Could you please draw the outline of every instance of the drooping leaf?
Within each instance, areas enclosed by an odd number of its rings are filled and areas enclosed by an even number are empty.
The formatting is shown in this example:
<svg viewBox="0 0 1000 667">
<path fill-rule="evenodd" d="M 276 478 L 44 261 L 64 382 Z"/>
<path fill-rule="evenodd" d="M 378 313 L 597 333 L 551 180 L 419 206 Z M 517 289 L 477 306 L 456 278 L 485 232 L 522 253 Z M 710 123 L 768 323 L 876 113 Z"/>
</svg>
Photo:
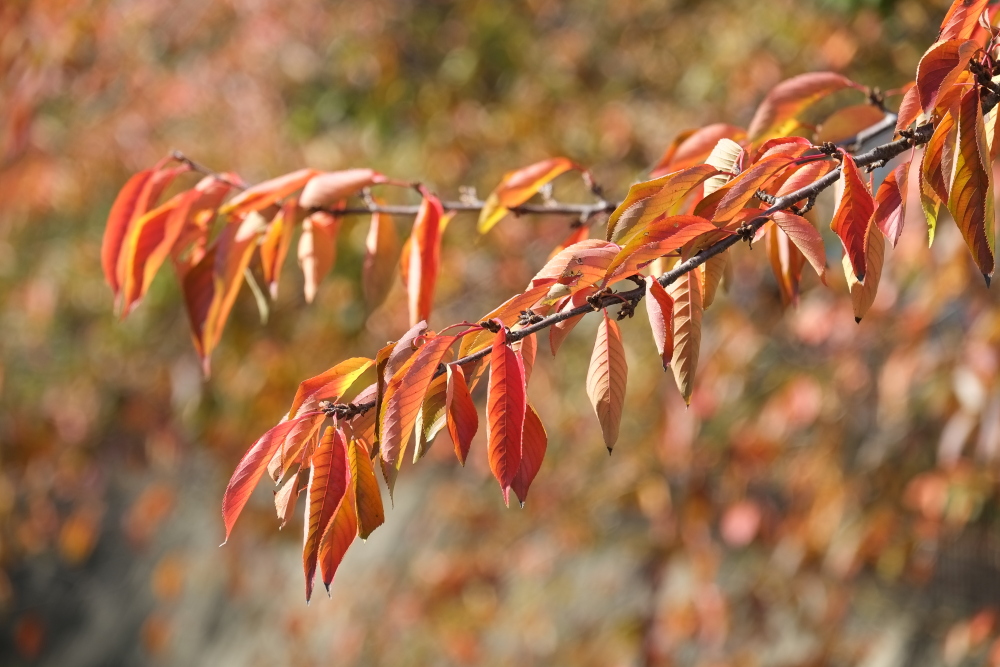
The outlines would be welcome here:
<svg viewBox="0 0 1000 667">
<path fill-rule="evenodd" d="M 867 228 L 875 207 L 874 199 L 866 184 L 862 179 L 853 158 L 845 152 L 842 156 L 842 176 L 844 186 L 843 193 L 831 224 L 831 229 L 838 235 L 860 281 L 864 281 L 865 269 L 864 239 Z"/>
<path fill-rule="evenodd" d="M 478 429 L 478 416 L 461 367 L 449 365 L 447 369 L 446 392 L 446 417 L 448 430 L 455 447 L 456 454 L 461 464 L 465 465 L 471 442 Z"/>
<path fill-rule="evenodd" d="M 487 399 L 487 424 L 488 456 L 490 467 L 503 492 L 505 504 L 509 504 L 509 489 L 517 473 L 522 455 L 522 433 L 525 419 L 526 403 L 523 367 L 517 355 L 507 343 L 506 331 L 502 326 L 495 337 L 490 358 L 490 370 Z"/>
<path fill-rule="evenodd" d="M 318 564 L 321 578 L 328 593 L 336 571 L 342 561 L 344 554 L 359 532 L 357 509 L 355 505 L 355 496 L 350 493 L 345 493 L 332 518 L 327 525 L 319 544 Z"/>
<path fill-rule="evenodd" d="M 781 82 L 771 90 L 757 109 L 748 129 L 748 135 L 751 142 L 758 143 L 771 136 L 782 136 L 788 133 L 782 129 L 802 111 L 826 96 L 846 88 L 861 88 L 857 84 L 839 74 L 828 72 L 816 72 L 796 76 Z"/>
<path fill-rule="evenodd" d="M 702 284 L 703 306 L 706 310 L 712 303 L 716 295 L 729 261 L 729 254 L 728 250 L 708 259 L 699 269 Z"/>
<path fill-rule="evenodd" d="M 680 277 L 667 288 L 673 302 L 673 339 L 674 343 L 671 364 L 676 383 L 686 403 L 690 404 L 698 362 L 701 339 L 702 302 L 700 281 L 695 272 L 689 272 Z"/>
<path fill-rule="evenodd" d="M 609 285 L 636 273 L 644 266 L 653 260 L 676 250 L 703 234 L 719 231 L 718 227 L 704 218 L 691 215 L 677 215 L 658 219 L 649 224 L 645 231 L 631 240 L 626 246 L 622 247 L 607 269 L 604 285 Z"/>
<path fill-rule="evenodd" d="M 772 218 L 777 226 L 782 230 L 815 270 L 821 281 L 825 283 L 826 265 L 826 256 L 821 234 L 808 220 L 801 216 L 793 214 L 787 211 L 778 211 L 773 214 Z"/>
<path fill-rule="evenodd" d="M 348 359 L 337 364 L 323 373 L 303 381 L 299 385 L 288 413 L 287 419 L 291 419 L 303 413 L 318 410 L 320 401 L 337 402 L 361 375 L 373 365 L 373 360 L 361 357 L 357 357 Z"/>
<path fill-rule="evenodd" d="M 653 337 L 660 358 L 665 372 L 673 357 L 673 301 L 671 297 L 653 275 L 645 278 L 647 294 L 645 301 Z"/>
<path fill-rule="evenodd" d="M 945 202 L 949 200 L 949 189 L 951 182 L 951 164 L 944 164 L 953 158 L 957 129 L 952 115 L 948 112 L 939 120 L 934 132 L 924 149 L 924 155 L 921 162 L 921 169 L 924 184 L 931 189 L 940 201 Z"/>
<path fill-rule="evenodd" d="M 424 188 L 422 189 L 423 198 L 417 215 L 415 219 L 409 242 L 408 267 L 406 284 L 411 324 L 428 319 L 432 308 L 434 291 L 440 264 L 440 256 L 441 224 L 444 211 L 439 199 Z"/>
<path fill-rule="evenodd" d="M 308 467 L 308 460 L 318 443 L 319 430 L 322 420 L 302 422 L 292 428 L 279 446 L 275 451 L 267 465 L 267 473 L 277 484 L 298 464 L 300 470 Z"/>
<path fill-rule="evenodd" d="M 799 299 L 801 275 L 805 263 L 805 259 L 802 254 L 792 243 L 789 238 L 780 227 L 768 227 L 765 237 L 765 244 L 769 261 L 781 293 L 783 306 L 797 305 Z"/>
<path fill-rule="evenodd" d="M 512 344 L 512 348 L 521 355 L 524 369 L 525 379 L 525 386 L 529 381 L 537 353 L 537 336 L 533 333 Z"/>
<path fill-rule="evenodd" d="M 562 157 L 545 160 L 506 174 L 499 185 L 488 197 L 480 213 L 478 228 L 479 233 L 486 233 L 508 213 L 509 209 L 525 203 L 545 185 L 561 174 L 574 169 L 584 171 L 580 166 Z"/>
<path fill-rule="evenodd" d="M 223 497 L 222 510 L 227 542 L 234 524 L 264 472 L 273 455 L 281 446 L 292 431 L 303 424 L 320 424 L 325 417 L 322 413 L 307 413 L 294 419 L 282 422 L 271 429 L 255 442 L 240 461 L 230 480 Z"/>
<path fill-rule="evenodd" d="M 988 284 L 994 270 L 994 238 L 995 220 L 992 169 L 988 159 L 989 151 L 986 141 L 982 110 L 978 88 L 972 87 L 966 92 L 961 101 L 958 124 L 957 150 L 954 161 L 954 174 L 948 206 L 972 254 L 973 258 Z"/>
<path fill-rule="evenodd" d="M 298 246 L 298 258 L 304 279 L 304 295 L 307 302 L 311 303 L 314 299 L 321 281 L 334 265 L 336 253 L 336 238 L 340 228 L 340 218 L 323 211 L 318 211 L 311 214 L 304 220 Z"/>
<path fill-rule="evenodd" d="M 272 300 L 278 297 L 278 287 L 281 269 L 287 256 L 291 243 L 292 233 L 299 220 L 300 210 L 293 199 L 285 202 L 270 224 L 260 247 L 261 264 L 264 280 L 267 283 Z"/>
<path fill-rule="evenodd" d="M 265 209 L 300 189 L 319 172 L 313 169 L 303 169 L 259 183 L 243 191 L 221 207 L 220 214 L 234 216 Z"/>
<path fill-rule="evenodd" d="M 303 564 L 306 586 L 306 601 L 310 600 L 312 592 L 321 538 L 346 493 L 351 481 L 343 433 L 331 427 L 327 427 L 319 446 L 311 457 L 308 487 L 308 497 L 305 514 L 303 552 Z"/>
<path fill-rule="evenodd" d="M 564 340 L 582 319 L 584 315 L 580 314 L 562 320 L 549 327 L 549 343 L 552 356 L 556 355 Z M 556 304 L 555 312 L 562 313 L 574 309 L 584 304 L 588 298 L 597 292 L 597 288 L 590 287 L 563 299 Z"/>
<path fill-rule="evenodd" d="M 547 447 L 547 435 L 540 419 L 533 406 L 529 403 L 526 408 L 522 439 L 522 455 L 518 470 L 511 484 L 511 488 L 517 497 L 522 508 L 525 503 L 529 488 L 541 467 Z"/>
<path fill-rule="evenodd" d="M 339 171 L 318 173 L 306 182 L 299 199 L 299 206 L 304 209 L 309 209 L 334 206 L 339 201 L 355 195 L 363 188 L 378 183 L 385 182 L 385 177 L 371 169 L 363 168 L 358 168 Z"/>
<path fill-rule="evenodd" d="M 858 281 L 851 270 L 849 260 L 845 257 L 843 264 L 852 301 L 852 305 L 856 321 L 859 322 L 869 310 L 875 299 L 883 267 L 885 250 L 885 242 L 882 234 L 873 220 L 867 231 L 866 250 L 866 261 L 868 270 L 863 283 Z"/>
<path fill-rule="evenodd" d="M 682 206 L 693 190 L 717 173 L 716 168 L 708 164 L 699 164 L 661 177 L 654 180 L 636 184 L 630 187 L 627 197 L 609 217 L 607 228 L 607 240 L 623 245 L 642 232 L 650 222 L 663 215 L 671 215 L 679 213 Z"/>
<path fill-rule="evenodd" d="M 939 94 L 953 83 L 956 78 L 965 70 L 971 58 L 980 47 L 975 41 L 964 39 L 952 39 L 934 43 L 922 57 L 918 65 L 916 79 L 916 86 L 922 111 L 928 113 L 935 108 Z"/>
<path fill-rule="evenodd" d="M 966 39 L 971 38 L 981 14 L 986 10 L 989 0 L 954 0 L 942 23 L 938 37 L 938 41 L 958 39 Z"/>
<path fill-rule="evenodd" d="M 380 452 L 384 461 L 399 470 L 406 445 L 413 430 L 419 410 L 436 371 L 448 349 L 456 341 L 456 336 L 436 336 L 430 335 L 426 341 L 387 383 L 379 417 Z"/>
<path fill-rule="evenodd" d="M 435 437 L 446 425 L 446 375 L 442 374 L 432 380 L 420 409 L 417 414 L 415 425 L 415 445 L 413 457 L 414 464 L 427 453 Z"/>
<path fill-rule="evenodd" d="M 875 198 L 876 206 L 874 216 L 875 223 L 894 248 L 902 231 L 905 218 L 905 208 L 908 177 L 911 162 L 907 161 L 896 167 L 885 177 L 876 194 Z"/>
<path fill-rule="evenodd" d="M 301 491 L 308 488 L 308 469 L 301 469 L 297 474 L 288 478 L 275 493 L 275 506 L 278 519 L 280 520 L 279 529 L 283 528 L 291 517 L 294 512 L 297 503 L 297 499 Z"/>
<path fill-rule="evenodd" d="M 602 311 L 603 318 L 599 326 L 587 376 L 587 392 L 600 422 L 605 443 L 610 453 L 618 438 L 627 382 L 627 365 L 619 327 L 617 323 L 609 318 L 606 311 Z"/>
<path fill-rule="evenodd" d="M 721 139 L 726 138 L 738 143 L 746 137 L 746 132 L 741 128 L 723 123 L 715 123 L 696 130 L 689 130 L 678 135 L 674 141 L 666 150 L 652 170 L 650 176 L 655 179 L 663 175 L 703 163 Z"/>
<path fill-rule="evenodd" d="M 365 540 L 377 528 L 384 523 L 385 517 L 383 503 L 369 452 L 363 443 L 351 438 L 348 447 L 348 458 L 350 471 L 351 489 L 355 500 L 354 504 L 357 510 L 357 525 L 358 536 Z"/>
<path fill-rule="evenodd" d="M 376 212 L 372 214 L 371 222 L 366 240 L 365 255 L 362 268 L 362 287 L 368 308 L 373 309 L 382 303 L 391 288 L 396 259 L 400 252 L 399 241 L 394 222 L 388 214 Z"/>
</svg>

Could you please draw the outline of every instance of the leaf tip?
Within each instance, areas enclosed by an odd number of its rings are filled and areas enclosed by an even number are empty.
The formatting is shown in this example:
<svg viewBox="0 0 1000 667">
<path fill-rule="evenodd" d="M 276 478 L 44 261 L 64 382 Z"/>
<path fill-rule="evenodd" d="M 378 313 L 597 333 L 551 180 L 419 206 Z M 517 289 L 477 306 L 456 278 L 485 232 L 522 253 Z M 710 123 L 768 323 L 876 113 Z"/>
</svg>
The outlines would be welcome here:
<svg viewBox="0 0 1000 667">
<path fill-rule="evenodd" d="M 984 279 L 987 287 L 988 289 L 991 285 L 991 276 L 987 274 L 982 274 L 984 275 Z"/>
<path fill-rule="evenodd" d="M 612 454 L 613 448 L 612 446 L 606 446 L 609 456 Z"/>
<path fill-rule="evenodd" d="M 857 324 L 861 324 L 860 323 L 862 319 L 861 317 L 855 317 L 855 320 Z"/>
<path fill-rule="evenodd" d="M 525 501 L 519 501 L 520 509 L 522 509 L 523 510 L 525 506 Z"/>
</svg>

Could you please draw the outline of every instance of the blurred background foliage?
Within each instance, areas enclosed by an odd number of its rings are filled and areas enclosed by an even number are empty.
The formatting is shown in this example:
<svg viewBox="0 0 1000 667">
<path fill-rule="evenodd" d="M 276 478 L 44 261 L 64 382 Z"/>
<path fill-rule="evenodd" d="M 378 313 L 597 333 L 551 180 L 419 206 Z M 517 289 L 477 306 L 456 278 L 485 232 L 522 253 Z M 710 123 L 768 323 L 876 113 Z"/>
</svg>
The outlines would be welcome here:
<svg viewBox="0 0 1000 667">
<path fill-rule="evenodd" d="M 542 353 L 528 392 L 549 429 L 550 451 L 524 510 L 504 510 L 480 442 L 462 471 L 443 439 L 420 465 L 403 471 L 386 525 L 348 555 L 327 599 L 302 604 L 299 520 L 278 534 L 268 488 L 261 489 L 225 549 L 218 506 L 227 477 L 248 444 L 282 415 L 298 382 L 349 356 L 368 355 L 407 328 L 401 289 L 370 314 L 358 283 L 366 220 L 345 222 L 335 269 L 308 308 L 291 260 L 269 322 L 262 326 L 250 294 L 241 295 L 206 382 L 202 380 L 175 281 L 161 276 L 138 311 L 119 324 L 99 268 L 99 243 L 109 204 L 127 176 L 176 148 L 204 163 L 255 181 L 306 166 L 329 169 L 368 166 L 399 178 L 421 180 L 452 199 L 463 184 L 488 192 L 506 171 L 559 154 L 590 166 L 610 196 L 621 197 L 679 131 L 718 120 L 745 125 L 766 90 L 795 73 L 829 68 L 885 90 L 909 82 L 949 3 L 942 0 L 764 0 L 754 3 L 668 0 L 279 2 L 275 0 L 8 0 L 0 6 L 0 658 L 4 665 L 362 665 L 919 665 L 998 664 L 1000 411 L 1000 317 L 958 234 L 946 225 L 929 251 L 919 210 L 912 210 L 871 314 L 856 327 L 838 269 L 840 246 L 830 239 L 831 287 L 810 280 L 798 308 L 784 311 L 762 248 L 735 252 L 736 285 L 707 312 L 699 383 L 690 410 L 660 367 L 643 317 L 623 323 L 631 376 L 621 440 L 609 460 L 582 385 L 596 322 L 584 320 L 554 360 Z M 521 288 L 569 231 L 565 218 L 509 218 L 485 238 L 476 238 L 473 217 L 459 216 L 447 230 L 433 328 L 480 315 Z M 562 199 L 588 196 L 567 176 L 556 187 Z"/>
</svg>

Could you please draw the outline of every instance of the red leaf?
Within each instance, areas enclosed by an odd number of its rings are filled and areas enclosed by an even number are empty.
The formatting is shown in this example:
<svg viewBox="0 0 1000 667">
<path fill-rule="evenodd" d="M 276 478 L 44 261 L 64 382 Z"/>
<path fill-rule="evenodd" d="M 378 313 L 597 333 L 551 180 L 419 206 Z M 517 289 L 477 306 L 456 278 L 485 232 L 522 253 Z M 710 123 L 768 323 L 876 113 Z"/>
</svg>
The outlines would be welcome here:
<svg viewBox="0 0 1000 667">
<path fill-rule="evenodd" d="M 302 188 L 306 183 L 320 172 L 313 169 L 303 169 L 295 172 L 262 182 L 247 189 L 229 201 L 220 209 L 220 213 L 235 216 L 265 209 L 287 196 Z"/>
<path fill-rule="evenodd" d="M 456 336 L 437 336 L 429 335 L 428 339 L 388 382 L 381 408 L 379 434 L 382 459 L 398 470 L 407 443 L 414 427 L 417 415 L 435 373 L 448 349 L 456 341 Z"/>
<path fill-rule="evenodd" d="M 938 41 L 957 39 L 967 39 L 972 37 L 981 14 L 986 10 L 989 0 L 954 0 L 942 23 L 938 37 Z"/>
<path fill-rule="evenodd" d="M 783 306 L 798 305 L 802 270 L 805 264 L 805 259 L 802 254 L 791 242 L 788 237 L 780 227 L 769 227 L 766 232 L 765 241 L 768 258 L 781 292 Z"/>
<path fill-rule="evenodd" d="M 645 301 L 653 337 L 665 371 L 670 363 L 673 353 L 673 300 L 654 276 L 647 276 L 646 281 L 647 297 Z"/>
<path fill-rule="evenodd" d="M 741 128 L 723 123 L 715 123 L 696 130 L 691 130 L 681 133 L 667 149 L 655 166 L 651 170 L 650 177 L 655 179 L 670 172 L 674 172 L 703 163 L 721 138 L 727 138 L 740 143 L 746 136 L 746 132 Z"/>
<path fill-rule="evenodd" d="M 340 218 L 318 210 L 305 219 L 298 247 L 298 258 L 304 277 L 304 294 L 306 301 L 310 303 L 314 300 L 319 284 L 323 278 L 333 267 L 336 254 L 336 238 L 340 228 Z"/>
<path fill-rule="evenodd" d="M 525 417 L 526 401 L 523 368 L 517 355 L 507 344 L 506 331 L 502 326 L 494 339 L 490 360 L 490 370 L 487 401 L 487 421 L 488 455 L 490 467 L 503 492 L 505 503 L 509 503 L 509 488 L 517 473 L 522 455 L 522 435 Z"/>
<path fill-rule="evenodd" d="M 338 506 L 332 519 L 328 524 L 319 545 L 318 561 L 321 577 L 328 594 L 336 571 L 342 561 L 344 555 L 359 531 L 358 516 L 354 496 L 347 492 Z"/>
<path fill-rule="evenodd" d="M 446 409 L 448 430 L 455 447 L 455 451 L 459 461 L 464 466 L 467 458 L 471 442 L 478 429 L 478 416 L 461 367 L 449 365 L 447 371 Z"/>
<path fill-rule="evenodd" d="M 561 174 L 574 169 L 584 171 L 581 167 L 566 158 L 559 157 L 545 160 L 506 174 L 501 182 L 489 196 L 481 210 L 477 227 L 480 233 L 486 233 L 508 213 L 509 209 L 525 203 L 545 185 Z"/>
<path fill-rule="evenodd" d="M 439 269 L 440 259 L 441 222 L 444 211 L 439 199 L 426 190 L 422 190 L 423 199 L 414 223 L 409 243 L 409 259 L 406 283 L 411 324 L 428 319 L 432 308 L 434 289 Z"/>
<path fill-rule="evenodd" d="M 690 215 L 677 215 L 658 219 L 649 224 L 645 232 L 636 236 L 620 250 L 607 269 L 604 285 L 609 285 L 636 273 L 644 266 L 653 260 L 676 250 L 703 234 L 722 231 L 715 225 L 701 217 Z"/>
<path fill-rule="evenodd" d="M 618 438 L 620 424 L 624 403 L 627 379 L 627 365 L 619 327 L 615 321 L 609 318 L 606 311 L 602 311 L 603 318 L 599 326 L 587 377 L 587 392 L 601 424 L 604 441 L 610 453 Z"/>
<path fill-rule="evenodd" d="M 842 156 L 842 177 L 844 181 L 844 191 L 830 227 L 841 240 L 859 281 L 863 282 L 865 273 L 865 234 L 875 207 L 874 199 L 860 175 L 853 158 L 845 152 Z"/>
<path fill-rule="evenodd" d="M 858 282 L 852 273 L 849 262 L 845 256 L 843 264 L 852 300 L 852 305 L 856 322 L 860 322 L 874 302 L 879 284 L 883 266 L 885 242 L 883 237 L 873 220 L 869 225 L 866 237 L 866 265 L 868 269 L 864 282 Z"/>
<path fill-rule="evenodd" d="M 511 487 L 523 508 L 529 488 L 541 467 L 547 447 L 547 435 L 543 425 L 533 406 L 527 403 L 522 438 L 522 455 L 517 473 L 512 482 Z"/>
<path fill-rule="evenodd" d="M 946 88 L 964 71 L 973 55 L 980 47 L 974 40 L 952 39 L 936 43 L 928 49 L 918 64 L 916 80 L 916 86 L 921 107 L 924 113 L 929 113 L 935 106 L 940 92 Z"/>
<path fill-rule="evenodd" d="M 828 72 L 816 72 L 801 75 L 788 79 L 780 83 L 771 90 L 758 108 L 750 124 L 748 131 L 749 138 L 756 143 L 779 131 L 781 126 L 803 110 L 829 94 L 851 87 L 861 89 L 857 84 L 839 74 Z"/>
<path fill-rule="evenodd" d="M 303 425 L 318 425 L 326 416 L 322 413 L 307 413 L 294 419 L 281 422 L 266 433 L 254 443 L 241 460 L 231 478 L 224 495 L 222 509 L 227 542 L 234 524 L 264 472 L 273 455 L 295 429 Z"/>
<path fill-rule="evenodd" d="M 902 231 L 905 218 L 905 209 L 908 175 L 911 162 L 907 161 L 898 166 L 886 176 L 879 188 L 875 197 L 876 207 L 874 214 L 874 220 L 877 226 L 890 242 L 894 248 Z"/>
<path fill-rule="evenodd" d="M 306 209 L 332 207 L 339 201 L 355 195 L 363 188 L 378 183 L 385 182 L 385 177 L 371 169 L 361 168 L 331 172 L 319 173 L 307 181 L 299 197 L 299 207 Z"/>
<path fill-rule="evenodd" d="M 306 586 L 306 601 L 310 600 L 312 592 L 320 541 L 337 508 L 341 503 L 351 482 L 343 433 L 328 426 L 319 446 L 311 457 L 308 487 L 308 498 L 305 511 L 303 557 L 303 564 Z"/>
<path fill-rule="evenodd" d="M 979 89 L 974 87 L 968 90 L 962 98 L 959 112 L 957 150 L 954 161 L 954 175 L 948 207 L 964 238 L 980 271 L 988 283 L 994 271 L 994 234 L 995 220 L 992 169 L 988 159 L 989 152 L 986 138 Z"/>
<path fill-rule="evenodd" d="M 773 214 L 772 218 L 776 224 L 788 237 L 795 246 L 809 262 L 825 284 L 826 260 L 825 249 L 823 244 L 822 237 L 818 230 L 805 218 L 786 211 L 778 211 Z"/>
<path fill-rule="evenodd" d="M 912 85 L 905 93 L 897 113 L 897 121 L 894 134 L 898 134 L 903 130 L 909 128 L 918 117 L 922 111 L 920 101 L 920 92 L 916 85 Z"/>
</svg>

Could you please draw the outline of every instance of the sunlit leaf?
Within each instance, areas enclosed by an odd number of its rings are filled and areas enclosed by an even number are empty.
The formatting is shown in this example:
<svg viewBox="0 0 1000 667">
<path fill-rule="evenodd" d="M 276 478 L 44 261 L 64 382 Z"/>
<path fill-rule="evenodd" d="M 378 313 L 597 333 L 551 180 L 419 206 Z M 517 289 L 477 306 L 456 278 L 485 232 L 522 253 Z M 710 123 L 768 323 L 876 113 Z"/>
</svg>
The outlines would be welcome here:
<svg viewBox="0 0 1000 667">
<path fill-rule="evenodd" d="M 787 211 L 778 211 L 771 216 L 777 226 L 782 230 L 810 264 L 824 283 L 826 271 L 826 254 L 821 234 L 808 220 L 801 216 L 793 214 Z"/>
<path fill-rule="evenodd" d="M 337 364 L 323 373 L 303 381 L 299 385 L 286 418 L 291 419 L 305 412 L 311 412 L 319 409 L 319 402 L 324 401 L 337 402 L 361 375 L 373 365 L 373 360 L 361 357 L 357 357 L 348 359 Z"/>
<path fill-rule="evenodd" d="M 313 169 L 302 169 L 297 171 L 257 184 L 245 190 L 233 198 L 220 209 L 221 214 L 236 216 L 254 211 L 259 211 L 265 209 L 291 194 L 300 189 L 311 179 L 320 172 Z"/>
<path fill-rule="evenodd" d="M 890 242 L 894 248 L 902 231 L 905 220 L 905 211 L 908 177 L 911 162 L 906 161 L 896 167 L 885 177 L 876 194 L 875 198 L 876 206 L 874 214 L 875 223 Z"/>
<path fill-rule="evenodd" d="M 636 273 L 644 266 L 653 260 L 676 250 L 703 234 L 719 231 L 718 227 L 704 218 L 690 215 L 677 215 L 658 219 L 649 224 L 644 232 L 638 235 L 622 248 L 608 267 L 604 284 L 609 285 Z"/>
<path fill-rule="evenodd" d="M 331 427 L 327 427 L 319 445 L 311 458 L 308 486 L 308 497 L 305 514 L 303 552 L 303 564 L 306 586 L 306 601 L 310 600 L 312 592 L 321 538 L 346 493 L 351 481 L 343 433 Z"/>
<path fill-rule="evenodd" d="M 673 301 L 671 297 L 653 275 L 645 278 L 647 294 L 645 301 L 653 338 L 665 372 L 673 357 Z"/>
<path fill-rule="evenodd" d="M 540 419 L 533 406 L 529 403 L 526 408 L 522 437 L 522 454 L 517 473 L 511 483 L 511 487 L 523 508 L 531 484 L 539 471 L 544 458 L 547 446 L 547 435 Z"/>
<path fill-rule="evenodd" d="M 674 343 L 671 364 L 676 383 L 686 403 L 690 403 L 698 361 L 701 342 L 702 301 L 700 281 L 695 272 L 688 272 L 680 277 L 667 288 L 673 302 L 673 339 Z"/>
<path fill-rule="evenodd" d="M 824 97 L 847 88 L 862 88 L 844 76 L 830 72 L 816 72 L 799 75 L 781 82 L 771 90 L 757 109 L 748 129 L 749 139 L 756 143 L 770 136 L 787 134 L 781 128 L 802 111 Z"/>
<path fill-rule="evenodd" d="M 917 119 L 922 112 L 920 98 L 920 92 L 916 85 L 912 85 L 905 93 L 899 107 L 897 114 L 897 122 L 895 128 L 895 134 L 899 134 L 903 130 L 908 129 Z"/>
<path fill-rule="evenodd" d="M 851 139 L 864 130 L 882 121 L 886 113 L 872 104 L 864 104 L 853 105 L 837 110 L 832 114 L 820 125 L 816 138 L 816 143 L 831 142 L 835 143 Z"/>
<path fill-rule="evenodd" d="M 384 509 L 381 496 L 370 455 L 364 444 L 352 438 L 348 445 L 348 457 L 350 473 L 351 487 L 357 512 L 358 536 L 366 540 L 374 530 L 384 523 L 385 518 Z"/>
<path fill-rule="evenodd" d="M 755 197 L 756 192 L 779 172 L 793 163 L 794 157 L 780 154 L 765 157 L 731 180 L 714 193 L 719 196 L 718 203 L 714 208 L 708 205 L 709 199 L 704 200 L 695 210 L 697 215 L 709 216 L 717 224 L 728 221 Z"/>
<path fill-rule="evenodd" d="M 525 203 L 545 185 L 561 174 L 571 170 L 584 170 L 579 166 L 564 157 L 545 160 L 506 174 L 499 185 L 488 197 L 480 213 L 478 228 L 479 233 L 486 233 L 508 213 L 509 209 Z"/>
<path fill-rule="evenodd" d="M 447 369 L 446 392 L 446 423 L 455 448 L 456 455 L 464 467 L 468 455 L 470 444 L 478 429 L 478 416 L 461 367 L 449 365 Z"/>
<path fill-rule="evenodd" d="M 261 265 L 264 279 L 268 286 L 271 298 L 276 300 L 278 293 L 278 287 L 281 269 L 287 256 L 295 226 L 298 222 L 300 211 L 295 201 L 290 201 L 285 202 L 270 224 L 262 242 L 260 248 Z"/>
<path fill-rule="evenodd" d="M 980 271 L 989 282 L 994 270 L 994 231 L 995 225 L 994 198 L 991 166 L 987 161 L 988 151 L 978 88 L 972 87 L 962 97 L 958 125 L 957 150 L 954 161 L 954 174 L 948 207 L 964 238 Z"/>
<path fill-rule="evenodd" d="M 365 254 L 362 267 L 362 288 L 368 307 L 373 309 L 383 302 L 391 287 L 397 258 L 400 252 L 399 239 L 392 217 L 388 214 L 375 212 L 372 216 L 365 244 Z"/>
<path fill-rule="evenodd" d="M 490 372 L 487 399 L 487 424 L 488 456 L 490 467 L 503 492 L 505 503 L 509 503 L 509 489 L 518 471 L 522 455 L 522 433 L 525 419 L 526 403 L 523 367 L 518 356 L 507 343 L 506 331 L 502 326 L 495 337 L 490 358 Z"/>
<path fill-rule="evenodd" d="M 446 425 L 446 376 L 442 374 L 432 380 L 420 409 L 417 414 L 415 425 L 415 445 L 413 457 L 414 464 L 427 453 L 435 437 Z"/>
<path fill-rule="evenodd" d="M 406 284 L 411 324 L 428 319 L 432 308 L 434 292 L 440 264 L 440 245 L 443 208 L 439 199 L 427 190 L 422 190 L 423 198 L 410 235 Z"/>
<path fill-rule="evenodd" d="M 716 168 L 707 164 L 700 164 L 656 179 L 631 186 L 626 198 L 609 217 L 607 237 L 610 241 L 623 245 L 645 230 L 649 223 L 661 216 L 677 214 L 687 198 L 693 190 L 717 173 Z"/>
<path fill-rule="evenodd" d="M 678 135 L 651 170 L 650 177 L 655 179 L 663 175 L 703 163 L 721 139 L 726 138 L 738 143 L 746 137 L 746 132 L 741 128 L 723 123 L 714 123 L 698 129 L 685 131 Z"/>
<path fill-rule="evenodd" d="M 927 113 L 934 109 L 940 92 L 952 84 L 967 66 L 971 58 L 980 47 L 975 41 L 964 39 L 951 39 L 936 43 L 928 49 L 919 62 L 916 77 L 916 86 L 922 111 Z"/>
<path fill-rule="evenodd" d="M 867 231 L 866 248 L 866 261 L 868 269 L 863 283 L 859 282 L 853 274 L 848 258 L 844 258 L 843 264 L 852 301 L 852 305 L 856 321 L 859 323 L 874 302 L 879 284 L 883 267 L 885 250 L 885 241 L 881 232 L 873 220 Z"/>
<path fill-rule="evenodd" d="M 360 168 L 339 171 L 318 173 L 306 182 L 299 199 L 299 206 L 304 209 L 331 207 L 339 201 L 355 195 L 363 188 L 378 183 L 385 182 L 385 177 L 370 169 Z"/>
<path fill-rule="evenodd" d="M 609 318 L 606 311 L 602 311 L 603 316 L 599 326 L 587 376 L 587 391 L 600 423 L 605 443 L 610 453 L 618 438 L 627 382 L 627 365 L 619 327 L 617 323 Z"/>
<path fill-rule="evenodd" d="M 323 278 L 333 267 L 336 255 L 336 238 L 341 225 L 339 217 L 321 211 L 317 211 L 308 216 L 303 223 L 298 248 L 298 260 L 304 276 L 304 294 L 306 301 L 310 303 L 314 300 L 319 284 Z"/>
<path fill-rule="evenodd" d="M 703 307 L 707 309 L 713 302 L 725 272 L 726 267 L 729 262 L 729 253 L 728 250 L 708 259 L 699 269 L 702 282 Z"/>
<path fill-rule="evenodd" d="M 957 39 L 966 39 L 971 38 L 981 14 L 986 10 L 989 0 L 954 0 L 942 23 L 938 37 L 938 41 Z"/>
<path fill-rule="evenodd" d="M 355 496 L 350 493 L 345 493 L 332 518 L 327 525 L 319 544 L 318 564 L 321 578 L 328 593 L 336 571 L 342 561 L 344 555 L 359 532 L 357 509 L 355 505 Z"/>
<path fill-rule="evenodd" d="M 875 207 L 874 198 L 863 180 L 852 157 L 845 153 L 842 157 L 842 176 L 844 186 L 843 193 L 830 227 L 840 238 L 858 279 L 863 281 L 865 273 L 864 241 L 867 228 Z"/>
</svg>

